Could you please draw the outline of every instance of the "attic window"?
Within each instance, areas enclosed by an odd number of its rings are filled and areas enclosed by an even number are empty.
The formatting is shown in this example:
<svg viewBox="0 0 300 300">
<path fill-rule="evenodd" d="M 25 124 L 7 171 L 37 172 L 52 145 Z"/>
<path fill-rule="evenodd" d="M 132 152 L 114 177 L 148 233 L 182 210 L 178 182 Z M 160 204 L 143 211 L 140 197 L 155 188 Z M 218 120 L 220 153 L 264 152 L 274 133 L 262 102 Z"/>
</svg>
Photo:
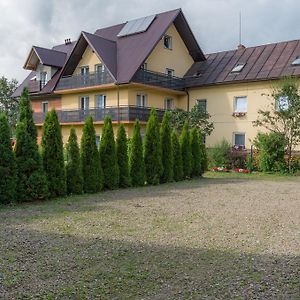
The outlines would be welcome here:
<svg viewBox="0 0 300 300">
<path fill-rule="evenodd" d="M 164 48 L 169 49 L 171 50 L 172 48 L 172 37 L 167 35 L 165 35 L 163 39 L 164 44 Z"/>
<path fill-rule="evenodd" d="M 296 57 L 296 58 L 292 63 L 293 66 L 300 66 L 300 56 Z"/>
<path fill-rule="evenodd" d="M 241 63 L 239 64 L 238 64 L 232 69 L 231 73 L 237 73 L 241 72 L 245 65 L 246 64 Z"/>
</svg>

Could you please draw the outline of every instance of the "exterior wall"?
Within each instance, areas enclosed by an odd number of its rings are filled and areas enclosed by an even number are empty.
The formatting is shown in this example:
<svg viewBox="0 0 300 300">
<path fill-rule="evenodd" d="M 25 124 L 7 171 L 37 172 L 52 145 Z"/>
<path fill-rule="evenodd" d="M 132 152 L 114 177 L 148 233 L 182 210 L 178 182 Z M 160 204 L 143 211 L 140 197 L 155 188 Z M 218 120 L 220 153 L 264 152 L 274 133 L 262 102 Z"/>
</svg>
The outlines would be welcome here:
<svg viewBox="0 0 300 300">
<path fill-rule="evenodd" d="M 43 100 L 32 100 L 31 102 L 32 108 L 34 112 L 42 112 L 42 103 L 44 102 L 48 102 L 48 109 L 49 111 L 54 108 L 57 110 L 61 110 L 62 108 L 61 103 L 61 99 L 45 99 Z"/>
<path fill-rule="evenodd" d="M 210 114 L 215 127 L 213 133 L 206 140 L 206 144 L 209 148 L 224 138 L 229 142 L 233 144 L 234 142 L 234 133 L 245 133 L 245 138 L 246 148 L 250 148 L 253 141 L 258 132 L 265 132 L 264 128 L 253 127 L 252 122 L 256 120 L 258 116 L 257 111 L 260 109 L 265 109 L 274 104 L 274 99 L 272 99 L 271 94 L 275 83 L 268 81 L 269 82 L 249 83 L 222 85 L 215 85 L 208 87 L 197 88 L 189 90 L 191 108 L 195 105 L 197 99 L 207 99 L 207 110 Z M 234 99 L 239 96 L 247 96 L 247 114 L 243 117 L 236 117 L 232 116 L 234 109 Z"/>
<path fill-rule="evenodd" d="M 172 37 L 172 50 L 164 48 L 163 39 L 160 40 L 146 61 L 148 70 L 158 72 L 165 73 L 166 68 L 173 69 L 175 74 L 175 76 L 182 77 L 187 71 L 194 62 L 187 49 L 184 43 L 176 29 L 173 23 L 167 31 L 166 34 Z"/>
<path fill-rule="evenodd" d="M 77 66 L 73 74 L 80 74 L 80 68 L 84 66 L 89 66 L 89 71 L 91 72 L 95 72 L 95 65 L 100 64 L 101 62 L 97 56 L 93 51 L 91 47 L 88 45 L 82 56 L 82 57 Z"/>
</svg>

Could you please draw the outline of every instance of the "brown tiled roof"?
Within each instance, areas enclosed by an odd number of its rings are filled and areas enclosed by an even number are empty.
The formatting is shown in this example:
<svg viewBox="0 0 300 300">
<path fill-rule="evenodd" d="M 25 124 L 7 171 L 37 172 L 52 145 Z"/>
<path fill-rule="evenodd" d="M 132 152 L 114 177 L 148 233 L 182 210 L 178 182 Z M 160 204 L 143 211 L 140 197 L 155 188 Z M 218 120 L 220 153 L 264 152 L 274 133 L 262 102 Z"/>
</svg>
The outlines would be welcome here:
<svg viewBox="0 0 300 300">
<path fill-rule="evenodd" d="M 300 55 L 300 40 L 293 40 L 295 41 L 283 42 L 240 49 L 209 54 L 206 56 L 208 60 L 194 63 L 185 75 L 186 79 L 187 87 L 202 86 L 217 84 L 223 84 L 241 82 L 269 80 L 277 79 L 287 75 L 296 76 L 300 75 L 300 66 L 292 66 L 292 62 Z M 238 64 L 244 64 L 244 68 L 239 72 L 235 73 L 231 70 Z"/>
<path fill-rule="evenodd" d="M 150 54 L 159 41 L 173 22 L 186 45 L 192 57 L 197 61 L 205 59 L 204 55 L 186 21 L 181 10 L 174 10 L 158 14 L 148 29 L 144 32 L 118 38 L 118 34 L 125 25 L 125 23 L 97 30 L 94 35 L 85 33 L 83 34 L 87 41 L 93 48 L 113 75 L 118 83 L 126 83 L 130 82 L 133 76 Z M 79 57 L 75 51 L 74 47 L 74 55 L 72 53 L 69 60 L 64 68 L 63 75 L 68 75 L 74 69 Z M 113 57 L 117 57 L 113 63 Z M 69 68 L 69 64 L 74 65 Z M 83 47 L 85 45 L 82 41 Z M 72 57 L 76 55 L 76 58 Z"/>
</svg>

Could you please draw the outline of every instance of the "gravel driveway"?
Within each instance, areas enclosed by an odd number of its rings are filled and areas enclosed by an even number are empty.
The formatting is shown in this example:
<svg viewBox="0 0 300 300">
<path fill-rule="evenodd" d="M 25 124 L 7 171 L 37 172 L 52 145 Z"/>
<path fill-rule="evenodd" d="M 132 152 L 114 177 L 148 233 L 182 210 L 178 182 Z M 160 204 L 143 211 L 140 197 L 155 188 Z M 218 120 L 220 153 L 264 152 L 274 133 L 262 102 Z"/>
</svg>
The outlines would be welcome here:
<svg viewBox="0 0 300 300">
<path fill-rule="evenodd" d="M 81 196 L 40 203 L 33 203 L 0 210 L 0 299 L 300 299 L 300 179 L 284 180 L 252 180 L 215 177 L 157 186 L 108 192 L 95 195 Z"/>
</svg>

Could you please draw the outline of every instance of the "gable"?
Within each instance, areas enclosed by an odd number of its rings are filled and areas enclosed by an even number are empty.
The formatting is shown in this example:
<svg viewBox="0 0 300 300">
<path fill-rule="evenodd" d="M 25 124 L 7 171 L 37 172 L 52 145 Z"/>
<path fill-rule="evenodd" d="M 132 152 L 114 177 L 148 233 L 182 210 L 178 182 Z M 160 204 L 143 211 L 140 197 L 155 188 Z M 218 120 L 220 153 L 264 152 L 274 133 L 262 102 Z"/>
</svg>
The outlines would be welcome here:
<svg viewBox="0 0 300 300">
<path fill-rule="evenodd" d="M 88 66 L 90 72 L 95 72 L 95 67 L 96 65 L 101 63 L 100 59 L 98 57 L 89 45 L 88 45 L 85 50 L 82 56 L 73 73 L 74 74 L 80 74 L 80 69 L 83 67 Z"/>
<path fill-rule="evenodd" d="M 179 77 L 183 77 L 184 75 L 194 62 L 194 61 L 187 48 L 183 40 L 177 30 L 173 22 L 167 30 L 165 34 L 171 37 L 172 41 L 172 49 L 166 49 L 164 46 L 163 38 L 160 40 L 149 56 L 146 60 L 148 70 L 163 73 L 165 74 L 166 68 L 174 70 L 174 75 Z"/>
</svg>

